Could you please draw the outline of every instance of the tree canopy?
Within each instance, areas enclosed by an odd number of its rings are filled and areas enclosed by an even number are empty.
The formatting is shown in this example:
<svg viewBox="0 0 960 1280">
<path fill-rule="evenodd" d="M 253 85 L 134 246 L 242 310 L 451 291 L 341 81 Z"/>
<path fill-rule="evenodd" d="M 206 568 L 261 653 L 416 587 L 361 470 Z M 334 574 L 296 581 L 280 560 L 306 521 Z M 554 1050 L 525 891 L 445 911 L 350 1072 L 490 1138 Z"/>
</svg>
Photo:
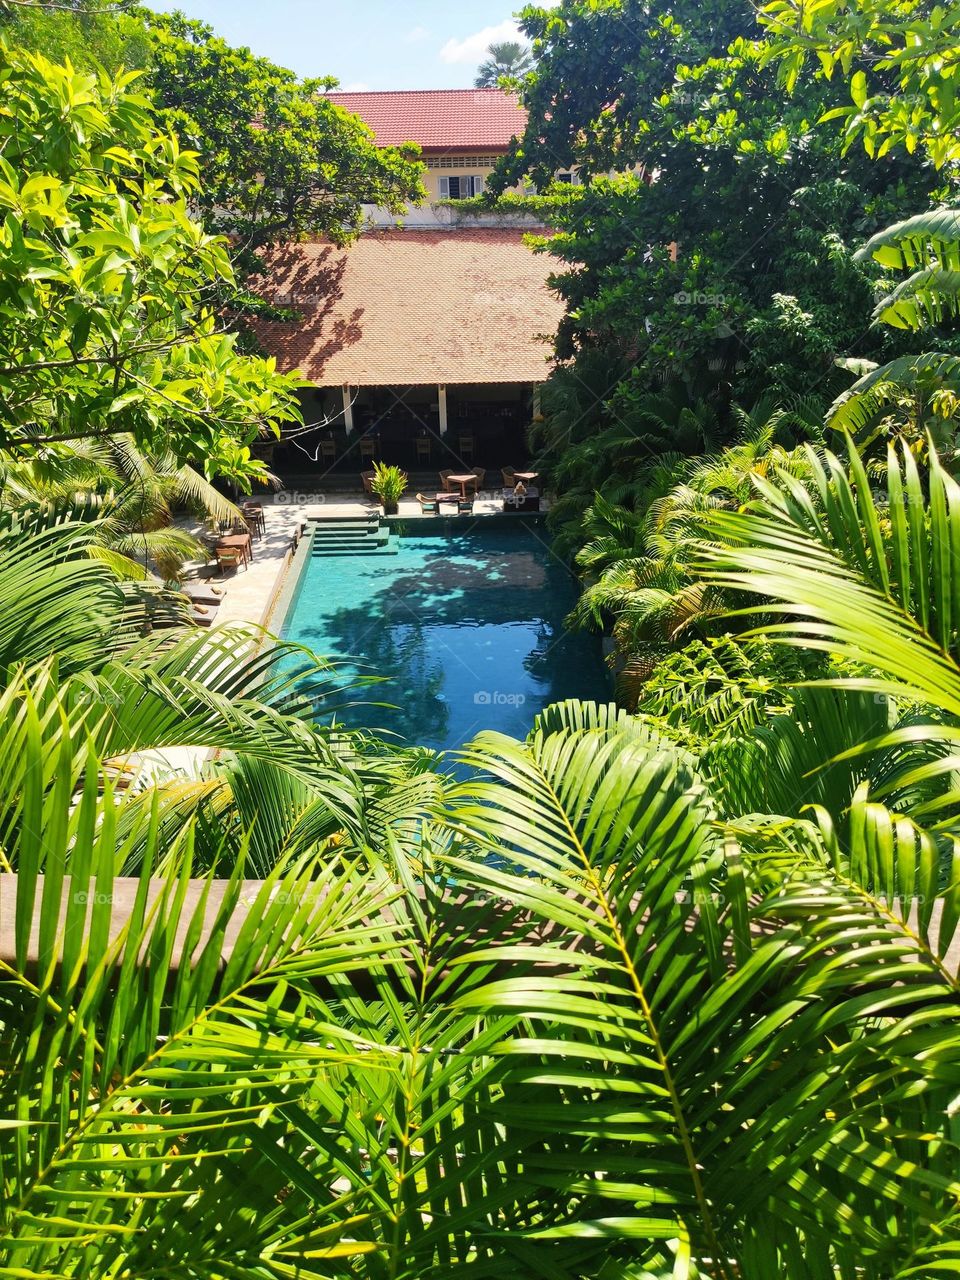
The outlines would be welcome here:
<svg viewBox="0 0 960 1280">
<path fill-rule="evenodd" d="M 208 474 L 244 478 L 257 471 L 249 448 L 262 432 L 296 417 L 297 376 L 277 374 L 273 360 L 237 355 L 234 336 L 222 329 L 212 305 L 220 289 L 234 279 L 224 238 L 210 235 L 190 214 L 199 186 L 196 156 L 182 150 L 175 136 L 157 130 L 149 102 L 134 90 L 138 73 L 126 72 L 112 80 L 0 45 L 6 107 L 0 114 L 0 207 L 4 214 L 0 242 L 0 448 L 13 452 L 53 447 L 58 442 L 129 432 L 145 447 L 196 462 Z"/>
<path fill-rule="evenodd" d="M 763 396 L 803 410 L 793 423 L 817 418 L 854 382 L 853 368 L 923 351 L 924 338 L 898 335 L 871 322 L 878 289 L 891 291 L 890 265 L 858 250 L 893 221 L 935 205 L 948 193 L 948 181 L 902 152 L 892 152 L 877 166 L 864 151 L 847 148 L 824 118 L 848 100 L 847 85 L 805 66 L 786 95 L 750 8 L 673 3 L 652 7 L 622 0 L 600 5 L 568 0 L 549 10 L 526 8 L 520 21 L 536 52 L 537 70 L 522 87 L 529 115 L 528 128 L 490 186 L 495 192 L 527 178 L 548 194 L 537 199 L 554 233 L 539 244 L 558 264 L 551 280 L 567 304 L 555 347 L 561 363 L 544 393 L 547 423 L 533 427 L 541 465 L 559 478 L 594 476 L 614 501 L 642 502 L 663 449 L 699 452 L 732 441 L 737 428 L 734 404 L 747 411 Z M 714 419 L 710 438 L 691 439 L 677 417 L 669 430 L 651 433 L 648 407 L 666 386 L 677 415 L 704 403 Z M 580 521 L 584 504 L 563 500 L 551 518 L 555 527 Z M 555 170 L 574 166 L 580 174 L 576 187 L 551 185 Z M 941 348 L 950 353 L 957 342 L 948 325 L 933 317 Z"/>
<path fill-rule="evenodd" d="M 206 25 L 178 14 L 149 16 L 150 60 L 146 78 L 165 124 L 202 157 L 203 183 L 199 198 L 206 224 L 238 236 L 242 245 L 254 247 L 307 234 L 342 241 L 357 233 L 362 219 L 361 202 L 371 202 L 401 213 L 407 202 L 425 196 L 418 146 L 377 147 L 369 126 L 324 96 L 336 82 L 332 77 L 303 80 L 248 50 L 232 48 Z"/>
<path fill-rule="evenodd" d="M 371 132 L 359 118 L 334 105 L 324 94 L 337 83 L 331 75 L 304 79 L 245 48 L 232 47 L 207 24 L 178 13 L 157 13 L 142 5 L 131 5 L 119 12 L 105 0 L 94 0 L 77 11 L 26 6 L 0 13 L 0 27 L 11 44 L 70 61 L 83 70 L 140 69 L 143 73 L 137 87 L 153 99 L 161 126 L 177 135 L 182 147 L 198 152 L 204 179 L 194 199 L 208 230 L 231 233 L 247 248 L 306 234 L 344 241 L 356 234 L 362 220 L 361 203 L 374 202 L 400 213 L 407 202 L 425 196 L 417 147 L 376 148 Z"/>
</svg>

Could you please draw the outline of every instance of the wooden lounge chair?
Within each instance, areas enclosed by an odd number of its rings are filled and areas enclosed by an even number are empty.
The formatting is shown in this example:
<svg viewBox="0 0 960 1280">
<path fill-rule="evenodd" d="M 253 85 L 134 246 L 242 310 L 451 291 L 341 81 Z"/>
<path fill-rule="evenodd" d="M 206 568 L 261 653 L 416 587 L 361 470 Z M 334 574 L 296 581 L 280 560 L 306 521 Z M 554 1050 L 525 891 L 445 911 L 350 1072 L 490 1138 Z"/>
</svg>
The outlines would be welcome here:
<svg viewBox="0 0 960 1280">
<path fill-rule="evenodd" d="M 369 494 L 372 494 L 372 483 L 375 473 L 372 471 L 365 471 L 361 473 L 361 478 L 364 491 Z"/>
<path fill-rule="evenodd" d="M 476 477 L 476 488 L 477 492 L 483 489 L 485 480 L 486 472 L 484 468 L 478 467 L 473 467 L 471 469 Z"/>
<path fill-rule="evenodd" d="M 450 480 L 450 476 L 454 473 L 453 469 L 448 468 L 440 471 L 439 473 L 441 488 L 447 492 L 456 492 L 459 486 Z"/>
<path fill-rule="evenodd" d="M 457 515 L 464 514 L 472 515 L 474 507 L 474 499 L 470 498 L 464 499 L 460 497 L 457 501 Z"/>
<path fill-rule="evenodd" d="M 513 489 L 516 483 L 515 470 L 511 467 L 503 467 L 501 471 L 503 482 L 505 488 Z"/>
<path fill-rule="evenodd" d="M 236 569 L 242 561 L 246 566 L 246 560 L 239 549 L 216 547 L 215 553 L 221 576 L 225 576 L 225 570 L 228 568 Z"/>
<path fill-rule="evenodd" d="M 422 514 L 439 514 L 439 502 L 436 497 L 430 498 L 420 493 L 416 493 L 416 498 L 420 505 Z"/>
</svg>

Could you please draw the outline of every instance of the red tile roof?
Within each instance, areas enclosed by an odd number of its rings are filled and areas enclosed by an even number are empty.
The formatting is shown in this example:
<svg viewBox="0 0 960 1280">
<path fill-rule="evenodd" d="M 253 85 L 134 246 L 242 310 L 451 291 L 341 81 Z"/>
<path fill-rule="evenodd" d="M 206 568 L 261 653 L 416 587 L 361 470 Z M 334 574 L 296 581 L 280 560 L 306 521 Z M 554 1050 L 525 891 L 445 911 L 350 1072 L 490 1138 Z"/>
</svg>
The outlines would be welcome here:
<svg viewBox="0 0 960 1280">
<path fill-rule="evenodd" d="M 327 96 L 334 102 L 360 117 L 373 129 L 377 142 L 383 147 L 413 140 L 425 148 L 488 148 L 505 150 L 514 136 L 522 133 L 526 122 L 526 111 L 519 106 L 516 98 L 497 88 L 487 89 L 392 91 L 374 92 L 332 92 Z"/>
<path fill-rule="evenodd" d="M 264 295 L 280 303 L 297 307 L 304 319 L 291 323 L 258 321 L 255 327 L 262 343 L 285 371 L 299 368 L 314 384 L 332 386 L 346 383 L 355 386 L 523 382 L 542 382 L 549 371 L 550 346 L 542 337 L 554 334 L 563 306 L 546 282 L 552 261 L 526 247 L 518 230 L 460 230 L 450 231 L 397 230 L 363 234 L 353 246 L 343 250 L 323 241 L 282 246 L 268 255 L 269 272 L 255 285 Z"/>
</svg>

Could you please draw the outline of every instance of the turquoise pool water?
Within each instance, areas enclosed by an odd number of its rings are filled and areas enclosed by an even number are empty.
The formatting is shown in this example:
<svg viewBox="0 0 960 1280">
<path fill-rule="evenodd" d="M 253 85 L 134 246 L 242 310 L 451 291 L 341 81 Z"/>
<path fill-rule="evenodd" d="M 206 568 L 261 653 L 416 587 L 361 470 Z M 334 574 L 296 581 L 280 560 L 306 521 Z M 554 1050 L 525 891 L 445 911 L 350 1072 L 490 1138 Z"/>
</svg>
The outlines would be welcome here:
<svg viewBox="0 0 960 1280">
<path fill-rule="evenodd" d="M 460 747 L 482 729 L 494 729 L 520 738 L 526 735 L 537 712 L 549 703 L 569 697 L 606 700 L 611 692 L 597 637 L 565 633 L 562 622 L 577 596 L 577 584 L 566 567 L 551 553 L 543 528 L 522 526 L 439 530 L 423 534 L 408 525 L 400 535 L 397 555 L 313 556 L 307 563 L 281 629 L 283 636 L 341 664 L 341 679 L 364 673 L 387 678 L 359 695 L 366 704 L 349 708 L 338 718 L 345 723 L 394 735 L 410 744 L 445 749 Z"/>
</svg>

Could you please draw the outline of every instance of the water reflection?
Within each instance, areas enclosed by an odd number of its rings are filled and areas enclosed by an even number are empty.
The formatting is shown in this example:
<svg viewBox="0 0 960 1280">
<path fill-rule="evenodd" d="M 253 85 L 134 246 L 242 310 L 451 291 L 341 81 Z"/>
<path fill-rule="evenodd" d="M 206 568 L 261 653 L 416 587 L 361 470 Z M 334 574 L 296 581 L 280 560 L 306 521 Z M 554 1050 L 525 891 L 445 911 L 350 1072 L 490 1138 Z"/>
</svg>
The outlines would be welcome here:
<svg viewBox="0 0 960 1280">
<path fill-rule="evenodd" d="M 344 673 L 372 673 L 388 679 L 366 696 L 395 706 L 362 705 L 348 709 L 340 719 L 351 725 L 388 732 L 413 743 L 439 749 L 460 746 L 483 727 L 523 737 L 537 712 L 546 704 L 566 697 L 607 698 L 609 689 L 596 638 L 565 634 L 561 621 L 574 602 L 577 588 L 565 567 L 554 559 L 536 535 L 522 530 L 490 530 L 463 535 L 409 536 L 402 539 L 397 556 L 316 557 L 310 564 L 284 635 L 338 661 L 350 658 Z"/>
</svg>

